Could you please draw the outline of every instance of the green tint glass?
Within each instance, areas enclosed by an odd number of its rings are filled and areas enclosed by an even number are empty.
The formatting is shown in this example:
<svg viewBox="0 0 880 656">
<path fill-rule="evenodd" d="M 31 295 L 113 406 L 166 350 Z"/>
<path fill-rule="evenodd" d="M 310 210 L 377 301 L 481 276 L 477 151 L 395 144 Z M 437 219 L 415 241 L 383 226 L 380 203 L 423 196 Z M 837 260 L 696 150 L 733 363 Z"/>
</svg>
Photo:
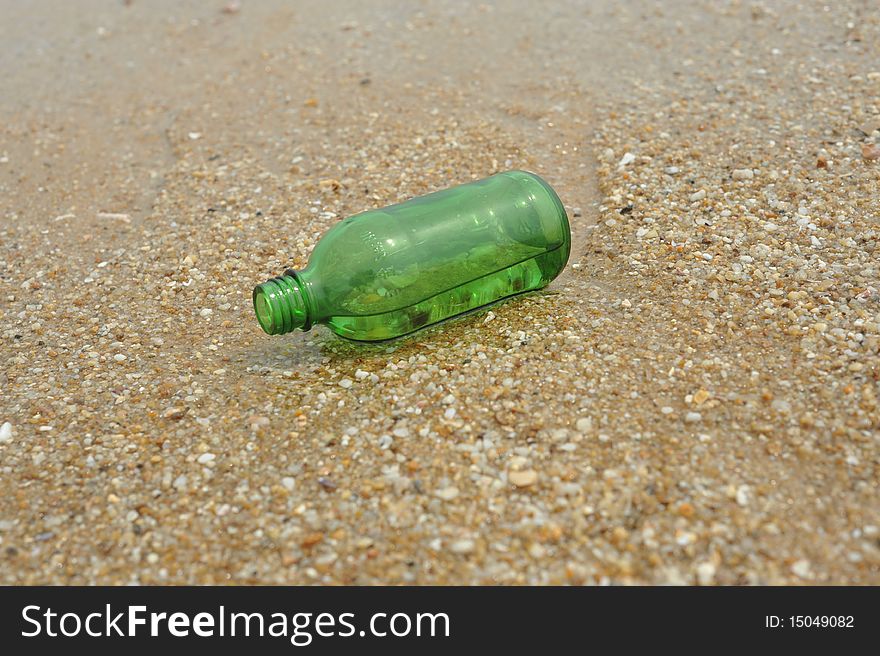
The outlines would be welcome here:
<svg viewBox="0 0 880 656">
<path fill-rule="evenodd" d="M 317 244 L 305 270 L 291 271 L 255 287 L 254 306 L 260 326 L 269 334 L 281 334 L 322 322 L 344 338 L 368 341 L 390 339 L 516 294 L 544 287 L 562 271 L 570 253 L 570 229 L 563 205 L 551 187 L 535 174 L 521 171 L 511 171 L 345 219 L 328 231 Z"/>
</svg>

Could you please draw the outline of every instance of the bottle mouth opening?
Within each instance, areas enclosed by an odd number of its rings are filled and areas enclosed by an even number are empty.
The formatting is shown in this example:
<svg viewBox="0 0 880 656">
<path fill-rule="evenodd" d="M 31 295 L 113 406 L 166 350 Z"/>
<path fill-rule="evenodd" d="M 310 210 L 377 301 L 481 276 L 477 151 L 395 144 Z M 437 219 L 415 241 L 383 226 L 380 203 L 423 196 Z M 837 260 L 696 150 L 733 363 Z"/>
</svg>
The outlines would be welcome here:
<svg viewBox="0 0 880 656">
<path fill-rule="evenodd" d="M 256 286 L 253 291 L 253 306 L 258 321 L 261 327 L 267 334 L 274 335 L 287 333 L 297 329 L 308 330 L 311 326 L 305 302 L 298 282 L 294 276 L 285 274 Z"/>
<path fill-rule="evenodd" d="M 258 286 L 254 291 L 253 302 L 256 315 L 259 323 L 263 330 L 268 334 L 276 334 L 277 328 L 273 310 L 270 302 L 265 291 Z"/>
</svg>

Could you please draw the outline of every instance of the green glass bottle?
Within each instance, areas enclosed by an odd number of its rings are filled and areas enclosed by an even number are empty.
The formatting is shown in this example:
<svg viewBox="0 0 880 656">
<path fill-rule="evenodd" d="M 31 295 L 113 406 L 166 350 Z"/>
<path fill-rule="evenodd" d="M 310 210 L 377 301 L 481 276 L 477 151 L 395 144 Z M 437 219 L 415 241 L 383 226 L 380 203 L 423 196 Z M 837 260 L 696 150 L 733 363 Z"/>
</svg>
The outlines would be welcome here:
<svg viewBox="0 0 880 656">
<path fill-rule="evenodd" d="M 570 229 L 564 207 L 554 190 L 537 175 L 522 171 L 508 171 L 478 181 L 436 192 L 382 209 L 367 211 L 342 220 L 324 235 L 314 249 L 306 269 L 287 272 L 257 286 L 252 295 L 258 321 L 267 334 L 281 334 L 323 323 L 336 333 L 349 339 L 371 341 L 397 337 L 509 296 L 544 287 L 562 271 L 570 254 Z"/>
</svg>

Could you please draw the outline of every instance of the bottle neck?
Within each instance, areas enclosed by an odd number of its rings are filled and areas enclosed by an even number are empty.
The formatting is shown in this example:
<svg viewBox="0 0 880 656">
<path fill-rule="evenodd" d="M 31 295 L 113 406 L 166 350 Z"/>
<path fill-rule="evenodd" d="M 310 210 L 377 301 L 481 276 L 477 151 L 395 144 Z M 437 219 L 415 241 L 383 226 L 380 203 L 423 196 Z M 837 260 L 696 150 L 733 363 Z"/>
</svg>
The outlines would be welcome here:
<svg viewBox="0 0 880 656">
<path fill-rule="evenodd" d="M 297 329 L 305 331 L 310 329 L 314 321 L 314 312 L 307 288 L 297 271 L 287 270 L 283 275 L 269 280 L 255 287 L 253 293 L 253 305 L 259 322 L 264 331 L 271 335 L 288 333 Z"/>
</svg>

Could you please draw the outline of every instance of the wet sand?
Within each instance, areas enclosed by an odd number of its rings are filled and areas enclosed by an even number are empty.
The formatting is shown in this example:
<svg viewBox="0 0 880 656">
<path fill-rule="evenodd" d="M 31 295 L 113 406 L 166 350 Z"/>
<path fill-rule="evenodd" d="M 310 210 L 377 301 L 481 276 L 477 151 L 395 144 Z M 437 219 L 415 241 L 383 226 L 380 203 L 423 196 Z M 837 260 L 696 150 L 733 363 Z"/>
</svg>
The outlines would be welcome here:
<svg viewBox="0 0 880 656">
<path fill-rule="evenodd" d="M 4 583 L 877 584 L 880 580 L 880 406 L 880 10 L 864 2 L 674 2 L 451 3 L 1 2 L 0 39 L 0 317 L 3 363 L 0 373 L 0 580 Z M 249 306 L 252 285 L 304 263 L 319 236 L 345 216 L 511 168 L 533 169 L 556 188 L 569 213 L 575 243 L 569 265 L 549 289 L 374 347 L 345 342 L 323 328 L 276 338 L 262 334 Z"/>
</svg>

